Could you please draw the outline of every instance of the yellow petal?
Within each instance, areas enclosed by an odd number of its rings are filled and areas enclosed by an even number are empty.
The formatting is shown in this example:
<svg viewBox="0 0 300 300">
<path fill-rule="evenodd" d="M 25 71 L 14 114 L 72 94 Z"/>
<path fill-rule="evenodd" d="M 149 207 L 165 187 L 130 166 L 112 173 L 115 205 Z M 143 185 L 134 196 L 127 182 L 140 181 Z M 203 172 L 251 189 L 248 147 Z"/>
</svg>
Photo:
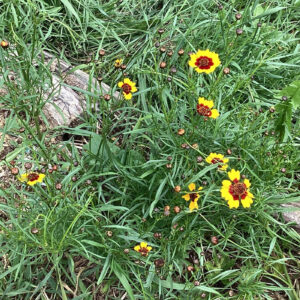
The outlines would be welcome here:
<svg viewBox="0 0 300 300">
<path fill-rule="evenodd" d="M 130 93 L 127 94 L 123 92 L 123 95 L 126 100 L 130 100 L 132 98 L 132 94 Z"/>
<path fill-rule="evenodd" d="M 189 207 L 190 211 L 193 211 L 194 209 L 198 209 L 198 205 L 197 201 L 191 201 Z"/>
<path fill-rule="evenodd" d="M 227 164 L 224 164 L 218 169 L 224 171 L 228 168 L 228 165 Z"/>
<path fill-rule="evenodd" d="M 247 179 L 244 180 L 244 184 L 245 184 L 248 189 L 251 185 L 250 181 Z"/>
<path fill-rule="evenodd" d="M 122 87 L 124 83 L 121 81 L 119 82 L 118 83 L 118 87 L 121 88 L 122 88 Z"/>
<path fill-rule="evenodd" d="M 230 209 L 234 208 L 238 208 L 239 206 L 239 201 L 235 200 L 230 200 L 232 201 L 228 201 L 228 204 Z"/>
<path fill-rule="evenodd" d="M 141 248 L 147 248 L 147 243 L 145 242 L 141 242 L 140 244 Z"/>
<path fill-rule="evenodd" d="M 235 170 L 236 169 L 232 169 L 232 170 L 228 172 L 228 175 L 231 181 L 234 181 L 235 179 L 240 180 L 240 172 Z"/>
<path fill-rule="evenodd" d="M 134 86 L 133 86 L 131 91 L 132 93 L 137 92 L 138 89 Z"/>
<path fill-rule="evenodd" d="M 244 208 L 249 208 L 253 202 L 253 200 L 248 196 L 246 196 L 245 199 L 242 199 L 241 202 Z"/>
<path fill-rule="evenodd" d="M 191 200 L 190 199 L 190 195 L 188 194 L 185 195 L 181 197 L 187 201 Z"/>
<path fill-rule="evenodd" d="M 22 182 L 27 181 L 28 177 L 28 174 L 24 173 L 26 174 L 21 174 L 18 178 L 18 180 Z"/>
<path fill-rule="evenodd" d="M 149 251 L 153 250 L 152 249 L 152 247 L 148 246 L 147 249 Z"/>
<path fill-rule="evenodd" d="M 206 102 L 205 98 L 201 97 L 199 98 L 198 99 L 198 104 L 202 104 L 205 105 L 205 100 Z"/>
<path fill-rule="evenodd" d="M 210 117 L 210 118 L 217 119 L 215 118 L 219 117 L 219 113 L 217 109 L 212 109 L 211 112 L 212 113 Z"/>
<path fill-rule="evenodd" d="M 37 181 L 38 182 L 42 182 L 45 176 L 45 174 L 41 173 L 40 175 L 39 173 L 39 177 Z"/>
<path fill-rule="evenodd" d="M 124 83 L 131 84 L 131 80 L 128 78 L 124 78 Z"/>
<path fill-rule="evenodd" d="M 199 186 L 198 191 L 200 191 L 204 188 L 202 187 L 200 187 Z"/>
<path fill-rule="evenodd" d="M 196 188 L 196 187 L 195 183 L 190 183 L 188 186 L 188 187 L 190 191 L 194 191 Z"/>
<path fill-rule="evenodd" d="M 139 252 L 140 248 L 141 249 L 140 245 L 138 245 L 134 247 L 134 250 L 138 252 Z"/>
<path fill-rule="evenodd" d="M 209 107 L 210 109 L 214 106 L 214 102 L 211 100 L 207 100 L 205 105 Z"/>
<path fill-rule="evenodd" d="M 228 189 L 230 187 L 231 183 L 229 180 L 223 180 L 222 183 L 222 188 L 227 188 Z"/>
</svg>

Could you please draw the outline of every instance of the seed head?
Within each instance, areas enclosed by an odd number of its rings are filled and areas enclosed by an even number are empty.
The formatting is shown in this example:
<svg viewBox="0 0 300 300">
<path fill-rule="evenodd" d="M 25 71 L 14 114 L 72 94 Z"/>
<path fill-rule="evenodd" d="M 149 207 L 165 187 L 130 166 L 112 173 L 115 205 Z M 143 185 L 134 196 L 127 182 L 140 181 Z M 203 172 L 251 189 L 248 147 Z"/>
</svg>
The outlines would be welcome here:
<svg viewBox="0 0 300 300">
<path fill-rule="evenodd" d="M 227 154 L 229 155 L 233 154 L 232 153 L 231 149 L 227 149 Z"/>
<path fill-rule="evenodd" d="M 26 169 L 31 169 L 32 168 L 32 164 L 28 162 L 26 163 L 24 164 L 26 165 L 24 165 Z"/>
<path fill-rule="evenodd" d="M 212 244 L 217 245 L 218 243 L 218 238 L 216 236 L 212 236 L 211 239 Z"/>
<path fill-rule="evenodd" d="M 198 149 L 199 147 L 200 146 L 196 143 L 192 144 L 192 146 L 193 149 Z"/>
<path fill-rule="evenodd" d="M 242 17 L 243 16 L 239 13 L 238 12 L 235 16 L 236 20 L 240 20 Z"/>
<path fill-rule="evenodd" d="M 276 112 L 275 111 L 275 107 L 271 106 L 273 107 L 270 107 L 269 111 L 272 113 Z"/>
<path fill-rule="evenodd" d="M 111 231 L 106 231 L 106 235 L 109 237 L 112 237 L 113 236 L 113 232 Z"/>
<path fill-rule="evenodd" d="M 165 47 L 161 47 L 160 50 L 162 53 L 166 52 L 166 48 Z"/>
<path fill-rule="evenodd" d="M 164 211 L 164 215 L 167 216 L 171 215 L 170 214 L 170 211 Z"/>
<path fill-rule="evenodd" d="M 169 169 L 173 168 L 172 167 L 172 164 L 166 164 L 166 168 Z"/>
<path fill-rule="evenodd" d="M 174 212 L 177 213 L 179 213 L 181 210 L 179 206 L 175 206 L 174 208 Z"/>
<path fill-rule="evenodd" d="M 75 176 L 74 176 L 70 179 L 74 182 L 77 181 L 77 177 Z"/>
<path fill-rule="evenodd" d="M 127 254 L 131 251 L 130 250 L 126 248 L 125 250 L 124 248 L 124 253 Z"/>
<path fill-rule="evenodd" d="M 11 172 L 13 175 L 17 175 L 19 173 L 19 169 L 15 167 L 14 166 L 11 170 Z"/>
<path fill-rule="evenodd" d="M 190 265 L 187 267 L 188 272 L 192 272 L 194 269 L 194 267 Z"/>
<path fill-rule="evenodd" d="M 185 143 L 184 142 L 181 146 L 181 148 L 186 149 L 187 149 L 188 145 Z"/>
<path fill-rule="evenodd" d="M 170 58 L 173 54 L 173 51 L 171 50 L 167 52 L 167 54 Z"/>
<path fill-rule="evenodd" d="M 195 281 L 194 282 L 194 286 L 199 286 L 200 284 L 201 283 L 197 280 Z"/>
<path fill-rule="evenodd" d="M 31 230 L 32 235 L 33 234 L 37 234 L 39 232 L 38 228 L 33 227 Z"/>
<path fill-rule="evenodd" d="M 178 193 L 179 192 L 181 191 L 181 187 L 178 185 L 174 187 L 174 191 Z"/>
<path fill-rule="evenodd" d="M 111 97 L 109 94 L 105 94 L 104 96 L 104 100 L 107 101 L 108 101 L 112 98 Z"/>
<path fill-rule="evenodd" d="M 197 157 L 197 162 L 200 163 L 203 161 L 203 158 L 200 156 Z"/>
<path fill-rule="evenodd" d="M 170 82 L 172 81 L 172 77 L 168 76 L 170 77 L 167 77 L 167 81 Z"/>
<path fill-rule="evenodd" d="M 160 45 L 160 43 L 158 42 L 157 43 L 156 41 L 155 46 L 157 49 Z"/>
<path fill-rule="evenodd" d="M 157 232 L 153 234 L 154 238 L 159 239 L 162 237 L 162 234 Z"/>
<path fill-rule="evenodd" d="M 262 25 L 262 23 L 258 23 L 257 26 L 258 27 L 260 28 Z"/>
<path fill-rule="evenodd" d="M 230 73 L 230 70 L 227 66 L 226 68 L 224 68 L 223 72 L 226 76 L 227 75 Z"/>
<path fill-rule="evenodd" d="M 123 64 L 121 66 L 122 71 L 123 69 L 124 71 L 127 67 L 127 65 Z"/>
<path fill-rule="evenodd" d="M 202 299 L 206 298 L 206 293 L 202 293 L 201 296 L 201 298 L 204 298 Z"/>
<path fill-rule="evenodd" d="M 185 130 L 181 128 L 179 130 L 178 128 L 177 134 L 181 136 L 185 134 Z"/>
<path fill-rule="evenodd" d="M 286 168 L 282 168 L 281 171 L 282 173 L 286 173 Z"/>
<path fill-rule="evenodd" d="M 9 46 L 9 42 L 5 40 L 2 40 L 0 44 L 3 49 L 7 49 Z"/>
<path fill-rule="evenodd" d="M 236 30 L 236 34 L 238 35 L 242 35 L 243 33 L 243 29 L 239 28 Z"/>
<path fill-rule="evenodd" d="M 233 297 L 234 295 L 234 291 L 232 290 L 230 290 L 228 294 L 229 294 L 230 297 Z"/>
<path fill-rule="evenodd" d="M 62 184 L 60 183 L 56 183 L 55 187 L 57 190 L 61 190 L 62 188 Z"/>
<path fill-rule="evenodd" d="M 287 96 L 282 96 L 282 101 L 287 101 L 288 97 L 287 99 Z"/>
<path fill-rule="evenodd" d="M 99 52 L 100 57 L 101 56 L 104 56 L 106 53 L 104 49 L 101 49 Z"/>
<path fill-rule="evenodd" d="M 181 56 L 184 54 L 184 50 L 182 49 L 181 48 L 178 52 L 178 55 Z"/>
<path fill-rule="evenodd" d="M 164 33 L 166 31 L 162 28 L 161 28 L 157 30 L 159 31 L 158 32 L 160 35 Z"/>
<path fill-rule="evenodd" d="M 166 61 L 165 63 L 164 61 L 160 63 L 160 68 L 164 69 L 165 67 L 166 69 L 166 64 L 167 66 Z"/>
<path fill-rule="evenodd" d="M 170 72 L 172 73 L 176 73 L 177 71 L 176 67 L 172 66 L 174 67 L 171 67 Z"/>
<path fill-rule="evenodd" d="M 164 211 L 169 211 L 170 209 L 170 205 L 169 207 L 168 205 L 164 207 Z"/>
<path fill-rule="evenodd" d="M 159 268 L 163 267 L 165 262 L 164 263 L 164 259 L 160 258 L 161 259 L 156 259 L 154 262 L 155 266 L 158 268 Z"/>
</svg>

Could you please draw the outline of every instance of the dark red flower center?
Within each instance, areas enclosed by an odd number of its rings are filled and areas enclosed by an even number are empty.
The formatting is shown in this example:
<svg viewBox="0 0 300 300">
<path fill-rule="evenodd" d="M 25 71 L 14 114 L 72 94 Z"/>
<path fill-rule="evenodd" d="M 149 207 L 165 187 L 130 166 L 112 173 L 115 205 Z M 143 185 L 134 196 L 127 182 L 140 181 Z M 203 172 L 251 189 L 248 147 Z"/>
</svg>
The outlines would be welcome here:
<svg viewBox="0 0 300 300">
<path fill-rule="evenodd" d="M 191 193 L 190 195 L 189 193 L 190 199 L 191 201 L 195 201 L 195 200 L 198 196 L 198 194 L 196 193 Z"/>
<path fill-rule="evenodd" d="M 245 199 L 245 198 L 247 195 L 247 188 L 245 184 L 241 182 L 240 182 L 236 179 L 232 182 L 234 183 L 230 185 L 229 189 L 229 193 L 233 196 L 234 200 L 236 200 Z"/>
<path fill-rule="evenodd" d="M 223 160 L 222 160 L 218 158 L 214 158 L 211 162 L 213 163 L 211 164 L 223 163 Z M 221 168 L 222 166 L 223 165 L 218 165 L 218 168 Z"/>
<path fill-rule="evenodd" d="M 132 88 L 129 84 L 125 83 L 124 83 L 122 87 L 124 93 L 129 94 Z"/>
<path fill-rule="evenodd" d="M 195 64 L 198 68 L 203 69 L 210 69 L 210 67 L 214 65 L 212 58 L 210 58 L 206 56 L 199 56 L 201 57 L 197 58 Z"/>
<path fill-rule="evenodd" d="M 39 175 L 36 173 L 29 173 L 27 177 L 28 181 L 34 181 L 39 179 Z"/>
<path fill-rule="evenodd" d="M 209 107 L 202 104 L 197 104 L 197 111 L 200 115 L 210 117 L 212 113 L 210 108 Z"/>
<path fill-rule="evenodd" d="M 143 247 L 142 246 L 139 250 L 139 252 L 140 252 L 142 256 L 147 256 L 149 251 L 147 248 Z"/>
</svg>

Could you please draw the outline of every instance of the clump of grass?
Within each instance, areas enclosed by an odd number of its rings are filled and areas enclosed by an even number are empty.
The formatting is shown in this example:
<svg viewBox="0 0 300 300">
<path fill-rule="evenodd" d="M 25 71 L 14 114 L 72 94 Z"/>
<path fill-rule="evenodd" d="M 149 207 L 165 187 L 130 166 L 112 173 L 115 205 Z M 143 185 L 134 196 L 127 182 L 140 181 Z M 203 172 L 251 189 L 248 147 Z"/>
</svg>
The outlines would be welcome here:
<svg viewBox="0 0 300 300">
<path fill-rule="evenodd" d="M 10 112 L 2 129 L 1 147 L 5 146 L 4 135 L 18 137 L 18 143 L 12 139 L 12 151 L 3 157 L 1 167 L 10 170 L 7 182 L 1 186 L 0 195 L 1 257 L 0 294 L 3 299 L 70 299 L 92 299 L 105 295 L 107 299 L 175 299 L 220 299 L 273 299 L 278 296 L 296 300 L 299 296 L 299 233 L 283 221 L 281 204 L 299 200 L 297 137 L 299 126 L 296 110 L 299 103 L 296 94 L 299 77 L 297 66 L 297 1 L 273 1 L 263 4 L 251 1 L 237 1 L 219 3 L 195 1 L 191 2 L 135 1 L 36 1 L 26 5 L 20 0 L 2 3 L 0 32 L 9 45 L 0 49 L 1 68 L 0 85 L 5 91 L 0 100 L 1 106 Z M 91 90 L 81 91 L 87 103 L 87 108 L 77 127 L 48 128 L 42 107 L 60 90 L 52 84 L 51 72 L 41 57 L 42 50 L 48 50 L 89 73 L 91 78 L 99 78 L 112 87 L 112 95 L 97 94 Z M 249 207 L 233 208 L 220 192 L 228 171 L 237 170 L 251 182 L 251 188 L 242 186 L 245 178 L 241 177 L 231 194 L 242 198 L 246 192 L 255 195 Z M 222 64 L 210 74 L 197 74 L 188 64 L 197 49 L 209 49 L 218 54 Z M 130 100 L 113 98 L 113 91 L 130 92 L 123 78 L 130 78 L 137 88 Z M 44 174 L 43 182 L 33 182 L 28 174 Z M 209 109 L 216 109 L 220 115 L 215 118 L 209 118 Z M 119 69 L 115 67 L 116 59 L 123 59 Z M 213 108 L 203 100 L 213 100 Z M 26 173 L 23 183 L 17 177 Z"/>
</svg>

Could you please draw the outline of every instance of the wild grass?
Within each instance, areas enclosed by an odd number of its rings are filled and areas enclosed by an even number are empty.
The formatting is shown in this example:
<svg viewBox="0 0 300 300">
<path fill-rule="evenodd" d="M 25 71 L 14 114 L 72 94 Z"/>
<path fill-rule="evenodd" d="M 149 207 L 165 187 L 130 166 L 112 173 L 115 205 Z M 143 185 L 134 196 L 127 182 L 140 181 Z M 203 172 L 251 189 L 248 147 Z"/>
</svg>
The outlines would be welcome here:
<svg viewBox="0 0 300 300">
<path fill-rule="evenodd" d="M 10 42 L 9 49 L 0 49 L 1 72 L 0 88 L 7 88 L 8 94 L 0 97 L 1 109 L 9 111 L 2 131 L 1 148 L 5 146 L 4 139 L 5 134 L 18 138 L 21 142 L 11 141 L 13 150 L 2 157 L 1 166 L 16 167 L 24 174 L 26 163 L 31 162 L 33 171 L 45 169 L 44 185 L 38 184 L 30 188 L 19 182 L 14 175 L 1 185 L 0 251 L 2 259 L 0 279 L 0 299 L 278 299 L 299 299 L 299 248 L 300 236 L 293 226 L 284 222 L 281 213 L 287 209 L 279 205 L 299 200 L 299 124 L 298 113 L 299 97 L 290 83 L 299 80 L 299 1 L 208 1 L 64 0 L 4 1 L 0 2 L 1 13 L 0 30 L 2 38 Z M 127 66 L 125 72 L 137 84 L 138 90 L 130 101 L 117 100 L 106 101 L 91 89 L 83 92 L 88 107 L 76 127 L 49 128 L 42 110 L 44 105 L 59 90 L 51 85 L 51 72 L 39 56 L 44 49 L 89 73 L 91 78 L 100 78 L 112 87 L 112 96 L 123 73 L 114 67 L 114 60 L 121 57 Z M 221 183 L 228 175 L 204 161 L 210 152 L 222 153 L 230 159 L 229 168 L 240 170 L 251 182 L 251 192 L 256 196 L 250 209 L 230 209 L 220 194 Z M 222 64 L 210 75 L 197 74 L 188 67 L 188 52 L 207 48 L 219 54 Z M 195 112 L 198 96 L 213 100 L 221 116 L 215 120 L 205 120 Z M 189 212 L 188 203 L 181 198 L 191 182 L 203 187 L 197 211 Z M 144 258 L 132 248 L 144 240 L 154 249 Z M 164 206 L 171 206 L 169 216 L 164 215 Z M 163 266 L 157 267 L 153 262 L 163 258 Z M 42 96 L 50 87 L 51 93 L 47 100 Z M 106 54 L 102 59 L 99 55 L 99 49 L 105 49 Z M 176 185 L 181 186 L 182 193 L 173 192 Z M 183 136 L 176 134 L 179 128 L 186 130 Z M 175 206 L 181 207 L 179 214 L 172 211 Z M 166 69 L 159 68 L 162 61 L 167 63 Z M 236 20 L 235 13 L 241 13 L 241 20 Z M 161 27 L 165 30 L 162 36 L 157 32 Z M 231 69 L 228 75 L 222 71 L 227 67 Z M 236 29 L 244 29 L 241 35 L 236 34 Z M 179 49 L 184 49 L 185 55 L 178 55 Z M 160 47 L 166 47 L 166 53 L 160 52 Z M 166 54 L 170 49 L 174 54 L 170 57 Z M 218 242 L 214 243 L 211 237 L 218 237 Z"/>
</svg>

